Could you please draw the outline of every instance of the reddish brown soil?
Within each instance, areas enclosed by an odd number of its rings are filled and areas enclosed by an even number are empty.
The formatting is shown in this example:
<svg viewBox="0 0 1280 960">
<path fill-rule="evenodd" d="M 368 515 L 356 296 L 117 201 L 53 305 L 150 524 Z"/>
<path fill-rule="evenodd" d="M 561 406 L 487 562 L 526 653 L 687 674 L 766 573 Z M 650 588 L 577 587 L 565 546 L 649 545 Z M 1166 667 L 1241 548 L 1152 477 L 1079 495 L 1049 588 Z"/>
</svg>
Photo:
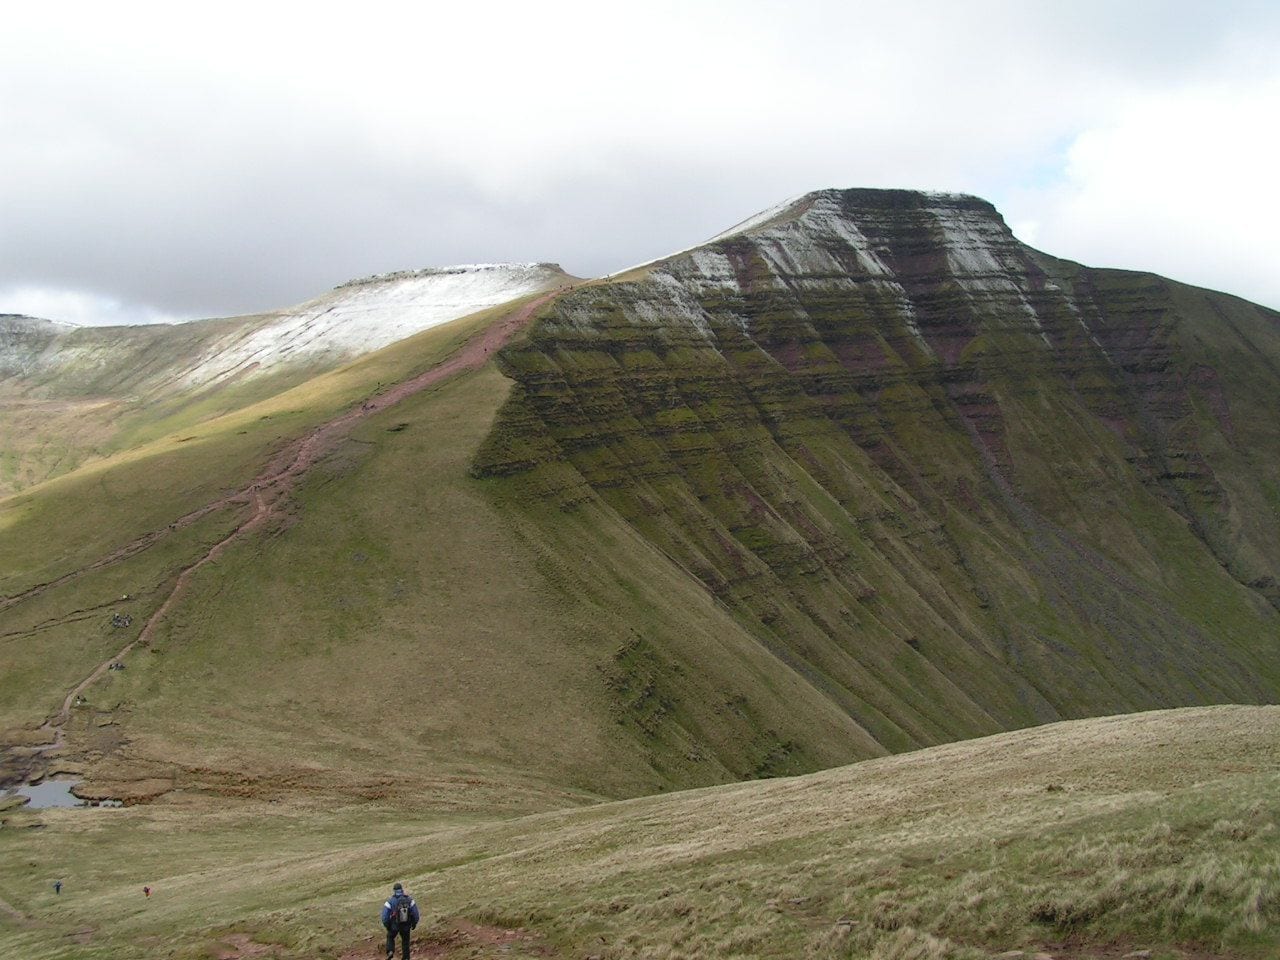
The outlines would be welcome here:
<svg viewBox="0 0 1280 960">
<path fill-rule="evenodd" d="M 232 934 L 223 938 L 221 943 L 215 948 L 218 952 L 214 955 L 220 960 L 239 960 L 243 958 L 264 956 L 272 952 L 272 946 L 255 942 L 248 935 L 240 934 Z"/>
<path fill-rule="evenodd" d="M 517 955 L 552 957 L 555 953 L 540 942 L 536 935 L 523 928 L 512 929 L 479 924 L 463 918 L 453 918 L 425 933 L 416 932 L 412 945 L 412 956 L 424 958 L 480 958 L 508 956 L 518 951 Z M 384 960 L 385 940 L 383 936 L 371 936 L 342 953 L 340 960 Z"/>
<path fill-rule="evenodd" d="M 0 913 L 9 917 L 12 921 L 21 926 L 25 926 L 30 925 L 31 921 L 27 916 L 4 900 L 0 898 Z"/>
</svg>

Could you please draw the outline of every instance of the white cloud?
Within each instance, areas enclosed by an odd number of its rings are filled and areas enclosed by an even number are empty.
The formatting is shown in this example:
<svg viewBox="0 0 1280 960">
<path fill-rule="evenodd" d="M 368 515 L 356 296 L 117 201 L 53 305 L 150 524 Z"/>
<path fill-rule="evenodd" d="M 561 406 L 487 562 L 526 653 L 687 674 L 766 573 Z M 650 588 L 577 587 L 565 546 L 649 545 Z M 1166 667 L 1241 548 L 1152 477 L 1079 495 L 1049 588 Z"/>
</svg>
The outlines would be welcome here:
<svg viewBox="0 0 1280 960">
<path fill-rule="evenodd" d="M 0 314 L 17 314 L 81 325 L 95 326 L 137 324 L 174 323 L 190 318 L 163 313 L 145 305 L 124 303 L 114 297 L 85 292 L 29 286 L 13 286 L 0 289 Z"/>
<path fill-rule="evenodd" d="M 166 314 L 201 316 L 284 306 L 356 275 L 437 264 L 501 259 L 559 261 L 572 272 L 595 275 L 694 243 L 785 197 L 825 186 L 896 186 L 966 190 L 994 199 L 1018 224 L 1038 223 L 1041 246 L 1094 264 L 1203 266 L 1193 278 L 1261 298 L 1238 255 L 1188 242 L 1177 260 L 1169 224 L 1139 203 L 1120 216 L 1145 170 L 1222 179 L 1222 166 L 1200 160 L 1152 166 L 1151 136 L 1184 151 L 1230 133 L 1198 99 L 1267 103 L 1250 92 L 1276 76 L 1280 10 L 1274 3 L 1081 0 L 1068 6 L 997 0 L 876 4 L 824 0 L 654 1 L 638 7 L 570 0 L 414 5 L 368 0 L 357 7 L 228 2 L 215 9 L 156 3 L 22 5 L 6 13 L 0 62 L 0 284 L 98 292 Z M 1234 235 L 1235 214 L 1220 204 L 1180 200 L 1199 237 Z M 1232 178 L 1263 191 L 1270 182 L 1262 162 L 1238 164 Z M 1181 122 L 1183 137 L 1143 120 L 1146 110 Z M 1280 257 L 1278 245 L 1255 232 L 1258 259 Z M 1183 193 L 1204 193 L 1205 181 L 1187 181 Z M 1139 256 L 1167 247 L 1164 260 Z"/>
<path fill-rule="evenodd" d="M 1018 199 L 1017 212 L 1034 210 L 1038 226 L 1037 242 L 1049 252 L 1099 265 L 1151 270 L 1181 280 L 1241 294 L 1280 308 L 1280 276 L 1275 268 L 1280 255 L 1276 226 L 1280 221 L 1280 193 L 1274 187 L 1276 157 L 1280 155 L 1280 72 L 1265 82 L 1249 84 L 1209 84 L 1168 94 L 1133 98 L 1105 125 L 1082 132 L 1069 149 L 1063 183 Z"/>
</svg>

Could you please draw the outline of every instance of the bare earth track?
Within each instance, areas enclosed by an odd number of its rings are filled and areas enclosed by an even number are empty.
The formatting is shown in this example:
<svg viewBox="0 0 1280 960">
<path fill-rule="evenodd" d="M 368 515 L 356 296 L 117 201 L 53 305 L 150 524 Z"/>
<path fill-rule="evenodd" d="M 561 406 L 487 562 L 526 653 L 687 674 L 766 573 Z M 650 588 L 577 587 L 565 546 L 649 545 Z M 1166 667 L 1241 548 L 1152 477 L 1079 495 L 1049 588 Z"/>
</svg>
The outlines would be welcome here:
<svg viewBox="0 0 1280 960">
<path fill-rule="evenodd" d="M 462 345 L 460 350 L 436 366 L 368 398 L 285 446 L 248 485 L 186 514 L 164 528 L 146 534 L 82 568 L 0 601 L 0 612 L 82 575 L 139 554 L 166 536 L 217 511 L 239 505 L 249 506 L 249 512 L 226 537 L 179 571 L 168 595 L 146 622 L 137 637 L 101 664 L 67 693 L 58 711 L 38 728 L 49 741 L 11 750 L 26 755 L 28 763 L 18 765 L 25 781 L 33 778 L 36 757 L 60 748 L 65 740 L 65 728 L 77 699 L 116 663 L 138 646 L 148 644 L 156 628 L 183 593 L 197 570 L 221 556 L 232 544 L 275 518 L 304 475 L 359 423 L 459 373 L 480 368 L 528 322 L 537 311 L 561 293 L 557 290 L 543 295 L 511 312 Z"/>
</svg>

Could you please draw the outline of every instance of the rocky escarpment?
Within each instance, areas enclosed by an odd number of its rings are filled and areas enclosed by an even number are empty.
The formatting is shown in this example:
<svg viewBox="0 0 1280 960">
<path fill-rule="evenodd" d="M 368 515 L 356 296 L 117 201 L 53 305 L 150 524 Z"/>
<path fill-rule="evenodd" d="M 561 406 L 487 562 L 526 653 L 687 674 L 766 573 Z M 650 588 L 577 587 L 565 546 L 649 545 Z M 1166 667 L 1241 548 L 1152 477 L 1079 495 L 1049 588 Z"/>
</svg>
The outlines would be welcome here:
<svg viewBox="0 0 1280 960">
<path fill-rule="evenodd" d="M 1276 578 L 1280 571 L 1280 430 L 1269 412 L 1280 377 L 1280 317 L 1261 307 L 1145 274 L 1089 269 L 1043 255 L 1017 242 L 990 204 L 967 196 L 853 190 L 812 193 L 693 250 L 561 298 L 524 343 L 502 357 L 517 386 L 473 468 L 531 504 L 605 504 L 733 611 L 761 642 L 891 750 L 1056 718 L 1188 703 L 1275 700 L 1280 693 Z"/>
</svg>

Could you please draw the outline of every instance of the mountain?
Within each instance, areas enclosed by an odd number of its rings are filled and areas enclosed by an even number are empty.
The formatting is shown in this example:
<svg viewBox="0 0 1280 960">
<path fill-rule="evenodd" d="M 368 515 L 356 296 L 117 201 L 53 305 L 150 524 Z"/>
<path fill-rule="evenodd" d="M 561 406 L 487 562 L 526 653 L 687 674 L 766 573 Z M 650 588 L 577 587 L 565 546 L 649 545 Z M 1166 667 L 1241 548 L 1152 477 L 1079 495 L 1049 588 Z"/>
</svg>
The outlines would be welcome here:
<svg viewBox="0 0 1280 960">
<path fill-rule="evenodd" d="M 761 216 L 703 246 L 558 299 L 525 343 L 505 352 L 503 369 L 518 383 L 476 463 L 477 476 L 499 476 L 568 513 L 599 501 L 709 592 L 773 653 L 890 750 L 1046 720 L 1190 702 L 1273 700 L 1276 694 L 1276 578 L 1280 565 L 1280 426 L 1269 411 L 1280 371 L 1280 315 L 1246 302 L 1143 274 L 1090 269 L 1048 257 L 1017 242 L 991 205 L 971 197 L 853 189 L 817 192 Z"/>
<path fill-rule="evenodd" d="M 338 346 L 301 350 L 308 331 L 336 320 L 353 325 L 366 295 L 386 307 L 388 337 L 427 326 L 428 311 L 400 290 L 423 277 L 382 279 L 272 321 L 212 321 L 171 332 L 47 331 L 33 337 L 6 395 L 53 405 L 92 396 L 129 410 L 119 423 L 74 409 L 77 422 L 110 424 L 100 447 L 77 439 L 68 472 L 7 439 L 21 477 L 52 476 L 0 500 L 1 727 L 10 777 L 63 768 L 88 776 L 81 793 L 134 800 L 189 797 L 314 797 L 516 812 L 813 769 L 1063 719 L 1212 702 L 1274 703 L 1280 693 L 1280 428 L 1270 410 L 1280 376 L 1280 315 L 1250 303 L 1146 274 L 1081 267 L 1019 244 L 990 204 L 968 196 L 829 189 L 780 205 L 693 249 L 606 279 L 577 284 L 554 272 L 494 295 L 528 296 L 424 331 L 338 366 Z M 140 345 L 113 383 L 79 387 L 69 348 L 79 336 Z M 325 364 L 264 365 L 291 347 Z"/>
<path fill-rule="evenodd" d="M 125 449 L 150 436 L 235 409 L 431 327 L 571 281 L 556 264 L 480 264 L 392 273 L 350 281 L 319 297 L 287 309 L 256 315 L 174 324 L 122 327 L 82 327 L 11 315 L 0 315 L 0 405 L 9 426 L 0 433 L 0 493 L 13 491 L 72 469 L 90 457 Z"/>
</svg>

